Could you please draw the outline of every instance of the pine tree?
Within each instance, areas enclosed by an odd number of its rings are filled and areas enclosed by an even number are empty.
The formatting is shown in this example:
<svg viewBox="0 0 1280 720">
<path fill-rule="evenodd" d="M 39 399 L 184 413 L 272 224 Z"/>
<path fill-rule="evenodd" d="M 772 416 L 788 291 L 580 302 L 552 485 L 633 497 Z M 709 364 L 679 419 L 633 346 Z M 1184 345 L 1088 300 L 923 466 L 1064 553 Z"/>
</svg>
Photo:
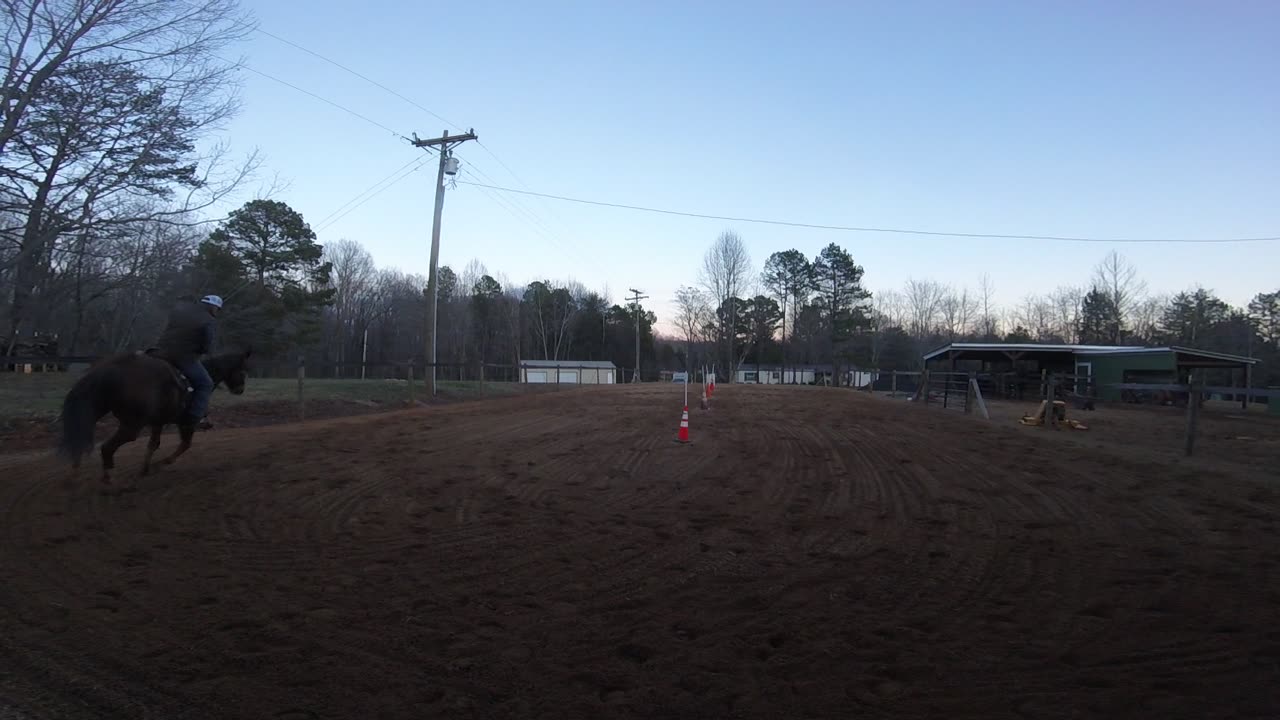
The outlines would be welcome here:
<svg viewBox="0 0 1280 720">
<path fill-rule="evenodd" d="M 1202 287 L 1190 292 L 1180 292 L 1172 299 L 1162 315 L 1161 329 L 1166 343 L 1195 347 L 1215 324 L 1226 322 L 1230 313 L 1230 306 Z"/>
<path fill-rule="evenodd" d="M 864 304 L 872 295 L 860 285 L 864 271 L 844 249 L 833 243 L 822 250 L 813 263 L 817 304 L 822 307 L 830 339 L 830 357 L 832 372 L 836 372 L 836 360 L 841 343 L 851 337 L 854 332 L 866 327 L 867 317 Z"/>
<path fill-rule="evenodd" d="M 316 235 L 300 215 L 285 203 L 267 200 L 253 200 L 238 209 L 200 245 L 195 264 L 201 275 L 216 280 L 220 286 L 209 290 L 225 296 L 228 303 L 224 324 L 236 340 L 249 343 L 258 348 L 281 349 L 307 341 L 319 331 L 321 309 L 332 302 L 334 291 L 329 285 L 332 264 L 323 261 L 323 247 L 315 242 Z"/>
<path fill-rule="evenodd" d="M 1120 334 L 1121 324 L 1119 311 L 1110 295 L 1094 286 L 1084 297 L 1081 309 L 1081 317 L 1078 330 L 1079 342 L 1083 344 L 1105 344 L 1114 342 Z"/>
</svg>

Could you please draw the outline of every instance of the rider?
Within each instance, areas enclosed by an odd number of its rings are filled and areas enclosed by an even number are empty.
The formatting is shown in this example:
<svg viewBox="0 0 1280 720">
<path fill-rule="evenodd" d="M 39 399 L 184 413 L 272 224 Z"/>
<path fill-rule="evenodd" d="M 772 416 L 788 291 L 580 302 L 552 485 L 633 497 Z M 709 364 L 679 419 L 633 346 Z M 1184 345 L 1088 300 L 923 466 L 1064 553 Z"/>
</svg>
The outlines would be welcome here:
<svg viewBox="0 0 1280 720">
<path fill-rule="evenodd" d="M 212 427 L 206 417 L 207 406 L 214 384 L 199 358 L 212 350 L 214 331 L 214 319 L 220 314 L 223 304 L 222 298 L 216 295 L 207 295 L 197 302 L 181 301 L 172 310 L 157 345 L 162 355 L 187 377 L 193 387 L 186 419 L 207 430 Z"/>
</svg>

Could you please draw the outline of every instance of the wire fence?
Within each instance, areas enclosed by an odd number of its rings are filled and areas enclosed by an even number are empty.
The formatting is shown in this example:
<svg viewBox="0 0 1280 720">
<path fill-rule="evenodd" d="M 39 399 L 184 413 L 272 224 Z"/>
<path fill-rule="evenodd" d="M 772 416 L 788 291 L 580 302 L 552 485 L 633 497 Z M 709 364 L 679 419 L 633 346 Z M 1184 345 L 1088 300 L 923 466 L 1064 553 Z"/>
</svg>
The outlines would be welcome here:
<svg viewBox="0 0 1280 720">
<path fill-rule="evenodd" d="M 309 362 L 304 357 L 290 361 L 256 358 L 250 361 L 245 393 L 240 396 L 219 396 L 218 403 L 231 407 L 264 403 L 284 414 L 294 414 L 299 418 L 339 412 L 338 405 L 390 408 L 410 406 L 427 402 L 499 397 L 521 394 L 560 391 L 592 385 L 609 385 L 633 382 L 635 371 L 596 363 L 561 363 L 552 367 L 545 363 L 522 365 L 490 363 L 373 363 Z M 78 376 L 100 358 L 87 357 L 0 357 L 0 418 L 56 416 L 63 396 Z"/>
</svg>

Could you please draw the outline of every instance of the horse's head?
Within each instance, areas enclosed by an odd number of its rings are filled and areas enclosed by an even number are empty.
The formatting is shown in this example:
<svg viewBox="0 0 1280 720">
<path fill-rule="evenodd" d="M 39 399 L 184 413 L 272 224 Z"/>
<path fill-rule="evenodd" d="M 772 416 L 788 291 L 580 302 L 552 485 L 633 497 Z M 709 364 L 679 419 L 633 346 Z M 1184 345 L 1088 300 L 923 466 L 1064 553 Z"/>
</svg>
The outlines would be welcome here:
<svg viewBox="0 0 1280 720">
<path fill-rule="evenodd" d="M 225 354 L 214 358 L 214 362 L 208 364 L 211 376 L 215 384 L 223 383 L 232 394 L 239 395 L 243 394 L 247 378 L 248 360 L 251 355 L 251 349 L 247 347 L 244 351 Z"/>
</svg>

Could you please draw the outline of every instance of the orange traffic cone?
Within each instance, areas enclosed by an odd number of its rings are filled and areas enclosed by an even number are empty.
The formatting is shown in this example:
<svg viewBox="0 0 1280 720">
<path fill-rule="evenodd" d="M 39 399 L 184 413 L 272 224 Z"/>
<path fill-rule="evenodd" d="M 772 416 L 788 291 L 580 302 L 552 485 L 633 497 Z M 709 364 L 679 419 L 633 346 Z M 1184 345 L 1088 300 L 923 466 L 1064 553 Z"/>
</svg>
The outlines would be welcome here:
<svg viewBox="0 0 1280 720">
<path fill-rule="evenodd" d="M 687 404 L 683 410 L 678 436 L 676 442 L 687 444 L 691 442 L 689 438 L 689 414 Z"/>
</svg>

